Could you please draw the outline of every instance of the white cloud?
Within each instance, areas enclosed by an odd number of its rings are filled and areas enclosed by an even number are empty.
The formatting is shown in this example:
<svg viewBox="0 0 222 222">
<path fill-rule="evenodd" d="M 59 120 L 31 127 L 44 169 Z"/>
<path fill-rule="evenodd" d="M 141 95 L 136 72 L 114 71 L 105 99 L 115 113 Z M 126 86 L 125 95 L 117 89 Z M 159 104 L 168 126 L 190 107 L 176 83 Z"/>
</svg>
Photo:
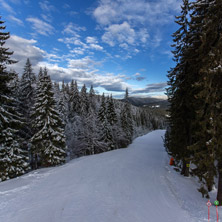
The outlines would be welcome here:
<svg viewBox="0 0 222 222">
<path fill-rule="evenodd" d="M 32 39 L 28 40 L 15 35 L 11 35 L 9 39 L 7 40 L 6 45 L 10 50 L 14 51 L 12 58 L 16 59 L 19 62 L 15 64 L 10 66 L 10 68 L 12 68 L 16 70 L 17 72 L 21 74 L 23 72 L 24 66 L 25 63 L 27 58 L 29 58 L 33 66 L 36 66 L 39 62 L 43 60 L 46 53 L 45 51 L 35 46 L 36 42 L 37 44 L 36 40 Z"/>
<path fill-rule="evenodd" d="M 9 19 L 15 22 L 17 22 L 15 23 L 21 26 L 25 26 L 24 25 L 23 21 L 19 19 L 14 16 L 13 17 L 12 15 L 8 17 Z"/>
<path fill-rule="evenodd" d="M 136 35 L 135 31 L 130 26 L 127 22 L 123 22 L 122 24 L 115 24 L 111 25 L 107 28 L 105 29 L 106 31 L 102 37 L 102 40 L 111 46 L 115 46 L 116 44 L 116 42 L 123 43 L 125 42 L 132 45 L 135 41 Z"/>
<path fill-rule="evenodd" d="M 103 49 L 103 47 L 97 44 L 91 44 L 88 46 L 92 49 L 94 49 L 98 51 L 102 51 Z"/>
<path fill-rule="evenodd" d="M 32 23 L 32 28 L 38 33 L 42 35 L 48 36 L 49 35 L 53 34 L 54 32 L 54 27 L 49 24 L 37 18 L 32 17 L 28 17 L 26 20 L 31 23 Z"/>
<path fill-rule="evenodd" d="M 68 67 L 70 68 L 74 68 L 87 69 L 95 65 L 96 64 L 93 60 L 88 57 L 85 57 L 81 59 L 70 59 L 69 62 Z"/>
<path fill-rule="evenodd" d="M 77 26 L 77 25 L 72 23 L 71 21 L 70 23 L 68 23 L 65 27 L 63 31 L 63 34 L 67 34 L 77 36 L 79 36 L 79 34 L 76 34 L 81 31 L 86 31 L 86 28 L 85 27 Z"/>
<path fill-rule="evenodd" d="M 88 48 L 99 51 L 102 51 L 103 49 L 103 47 L 98 44 L 98 41 L 96 37 L 92 37 L 88 36 L 87 38 L 86 36 L 86 43 L 88 44 Z"/>
<path fill-rule="evenodd" d="M 13 58 L 19 61 L 19 62 L 8 67 L 14 69 L 21 74 L 23 73 L 24 66 L 27 58 L 29 58 L 33 66 L 35 73 L 37 74 L 41 65 L 42 67 L 46 66 L 51 76 L 52 80 L 59 82 L 63 80 L 69 82 L 73 79 L 77 80 L 80 85 L 85 84 L 89 87 L 92 83 L 96 89 L 96 87 L 101 87 L 110 92 L 123 92 L 127 87 L 132 90 L 132 86 L 127 83 L 125 75 L 116 75 L 112 73 L 100 73 L 97 69 L 98 66 L 101 66 L 101 62 L 96 61 L 90 57 L 84 57 L 80 59 L 71 59 L 65 56 L 54 53 L 48 53 L 36 46 L 37 41 L 33 39 L 25 39 L 18 36 L 12 35 L 7 41 L 6 46 L 12 51 L 14 51 Z M 158 94 L 158 92 L 162 92 L 166 86 L 166 83 L 159 83 L 157 84 L 150 84 L 145 87 L 146 88 L 135 90 L 131 93 L 138 94 L 149 93 Z M 62 57 L 68 62 L 67 66 L 60 66 L 59 63 Z M 140 73 L 136 73 L 134 77 L 140 77 Z"/>
<path fill-rule="evenodd" d="M 118 10 L 116 10 L 117 3 L 116 5 L 114 2 L 108 1 L 101 1 L 99 6 L 94 10 L 93 14 L 99 24 L 104 25 L 108 25 L 120 19 L 117 18 L 121 15 L 118 14 Z"/>
<path fill-rule="evenodd" d="M 86 42 L 90 44 L 97 44 L 98 42 L 97 38 L 95 37 L 88 36 L 87 38 L 86 36 Z"/>
<path fill-rule="evenodd" d="M 158 32 L 162 33 L 161 27 L 166 24 L 173 22 L 174 18 L 173 13 L 179 11 L 180 9 L 181 0 L 163 0 L 155 1 L 139 0 L 135 1 L 127 0 L 100 0 L 97 7 L 94 10 L 92 14 L 98 23 L 100 28 L 104 30 L 104 34 L 102 36 L 102 40 L 111 46 L 115 46 L 118 43 L 120 47 L 126 50 L 130 50 L 127 46 L 137 45 L 148 46 L 154 48 L 159 46 L 162 40 L 161 36 Z"/>
<path fill-rule="evenodd" d="M 159 24 L 169 22 L 173 17 L 170 12 L 175 11 L 181 10 L 180 9 L 181 0 L 162 0 L 156 1 L 136 0 L 138 1 L 124 0 L 119 1 L 117 0 L 100 0 L 98 7 L 93 11 L 93 15 L 96 19 L 99 24 L 103 26 L 107 26 L 111 24 L 126 21 L 131 24 L 144 24 L 146 23 L 154 25 L 155 24 Z"/>
<path fill-rule="evenodd" d="M 44 62 L 40 62 L 39 65 L 43 67 L 46 66 L 53 81 L 60 82 L 64 80 L 65 82 L 69 82 L 73 79 L 77 80 L 79 85 L 87 84 L 88 88 L 91 84 L 92 85 L 96 88 L 97 87 L 101 87 L 108 91 L 117 92 L 121 92 L 125 91 L 126 87 L 130 88 L 130 85 L 126 83 L 121 75 L 114 75 L 113 73 L 99 74 L 98 75 L 98 70 L 91 68 L 90 70 L 87 66 L 87 63 L 89 66 L 91 62 L 93 64 L 96 62 L 88 58 L 82 58 L 84 59 L 74 60 L 70 60 L 69 67 L 65 68 L 61 67 L 57 64 L 52 64 Z"/>
<path fill-rule="evenodd" d="M 0 3 L 3 8 L 7 11 L 13 14 L 16 14 L 12 7 L 4 0 L 0 0 Z"/>
<path fill-rule="evenodd" d="M 0 3 L 2 7 L 10 13 L 15 14 L 16 14 L 12 7 L 5 1 L 4 0 L 0 0 Z"/>
<path fill-rule="evenodd" d="M 48 12 L 48 13 L 52 11 L 56 11 L 56 10 L 55 6 L 51 5 L 49 1 L 45 0 L 46 1 L 39 2 L 40 7 L 43 11 Z"/>
<path fill-rule="evenodd" d="M 80 47 L 76 47 L 78 48 L 75 48 L 71 50 L 70 49 L 70 53 L 74 54 L 75 56 L 75 54 L 79 55 L 83 55 L 85 53 L 85 49 Z"/>
</svg>

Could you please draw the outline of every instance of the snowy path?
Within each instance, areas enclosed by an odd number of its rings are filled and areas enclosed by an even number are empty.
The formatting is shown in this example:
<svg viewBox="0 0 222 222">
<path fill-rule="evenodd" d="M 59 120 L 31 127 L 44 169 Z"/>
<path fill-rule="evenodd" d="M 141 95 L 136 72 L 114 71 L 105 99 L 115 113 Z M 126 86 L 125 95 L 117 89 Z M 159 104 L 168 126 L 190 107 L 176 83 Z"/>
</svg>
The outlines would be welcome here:
<svg viewBox="0 0 222 222">
<path fill-rule="evenodd" d="M 190 178 L 185 179 L 179 176 L 167 165 L 168 159 L 166 152 L 164 150 L 161 137 L 165 131 L 158 130 L 138 138 L 130 145 L 128 149 L 122 149 L 92 156 L 76 159 L 63 166 L 54 168 L 38 170 L 16 179 L 0 183 L 0 221 L 3 222 L 172 222 L 176 221 L 185 222 L 192 222 L 205 221 L 205 206 L 197 206 L 205 204 L 205 200 L 201 198 Z"/>
</svg>

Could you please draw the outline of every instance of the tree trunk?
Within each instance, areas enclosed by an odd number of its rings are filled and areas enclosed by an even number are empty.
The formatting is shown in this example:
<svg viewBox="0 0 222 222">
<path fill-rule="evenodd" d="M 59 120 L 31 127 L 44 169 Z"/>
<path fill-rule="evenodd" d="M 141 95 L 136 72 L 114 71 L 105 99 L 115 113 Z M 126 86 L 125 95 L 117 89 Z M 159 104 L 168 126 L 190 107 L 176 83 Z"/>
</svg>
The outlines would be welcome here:
<svg viewBox="0 0 222 222">
<path fill-rule="evenodd" d="M 220 207 L 222 204 L 222 169 L 217 170 L 219 171 L 218 186 L 217 197 L 217 199 L 219 202 Z"/>
<path fill-rule="evenodd" d="M 182 175 L 186 176 L 184 177 L 189 177 L 189 163 L 187 161 L 183 160 L 183 164 L 181 174 Z"/>
</svg>

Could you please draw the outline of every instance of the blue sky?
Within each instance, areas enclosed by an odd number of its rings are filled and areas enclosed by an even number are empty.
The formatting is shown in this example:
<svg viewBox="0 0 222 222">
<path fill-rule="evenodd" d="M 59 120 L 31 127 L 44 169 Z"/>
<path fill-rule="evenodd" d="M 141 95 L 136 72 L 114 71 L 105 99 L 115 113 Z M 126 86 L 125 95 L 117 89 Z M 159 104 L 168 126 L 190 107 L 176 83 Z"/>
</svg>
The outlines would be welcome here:
<svg viewBox="0 0 222 222">
<path fill-rule="evenodd" d="M 64 79 L 67 83 L 73 79 L 78 81 L 79 86 L 85 83 L 88 87 L 92 84 L 98 93 L 112 94 L 117 98 L 121 98 L 127 86 L 131 96 L 149 97 L 156 97 L 163 98 L 167 80 L 167 72 L 173 65 L 171 50 L 172 39 L 171 34 L 178 28 L 174 22 L 174 17 L 180 13 L 180 8 L 181 0 L 74 0 L 56 0 L 52 1 L 20 0 L 0 0 L 0 3 L 2 20 L 6 21 L 7 31 L 10 31 L 11 37 L 7 42 L 7 46 L 14 51 L 14 56 L 19 62 L 11 67 L 21 74 L 26 60 L 29 56 L 36 74 L 40 67 L 47 67 L 51 76 L 52 80 L 60 82 Z"/>
</svg>

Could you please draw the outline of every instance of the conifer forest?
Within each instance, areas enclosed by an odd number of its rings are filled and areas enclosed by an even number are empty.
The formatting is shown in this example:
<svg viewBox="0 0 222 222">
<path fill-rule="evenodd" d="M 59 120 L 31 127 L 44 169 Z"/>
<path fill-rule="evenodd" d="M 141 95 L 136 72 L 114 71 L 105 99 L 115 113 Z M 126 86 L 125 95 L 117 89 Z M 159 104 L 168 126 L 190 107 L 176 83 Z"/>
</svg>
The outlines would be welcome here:
<svg viewBox="0 0 222 222">
<path fill-rule="evenodd" d="M 47 167 L 60 165 L 74 158 L 86 155 L 91 155 L 126 147 L 136 137 L 154 129 L 165 127 L 165 120 L 164 116 L 156 115 L 144 108 L 132 106 L 128 101 L 128 89 L 126 89 L 124 101 L 113 99 L 111 95 L 107 96 L 103 95 L 96 95 L 92 85 L 87 93 L 86 85 L 79 87 L 77 81 L 73 80 L 69 83 L 62 82 L 62 84 L 52 82 L 46 66 L 40 69 L 37 75 L 33 72 L 31 61 L 27 58 L 23 73 L 19 74 L 12 70 L 8 69 L 8 65 L 18 62 L 10 58 L 14 53 L 4 46 L 6 42 L 10 37 L 9 33 L 4 31 L 6 27 L 1 19 L 0 24 L 0 116 L 0 180 L 2 181 L 13 178 L 35 169 L 42 167 Z"/>
<path fill-rule="evenodd" d="M 176 66 L 169 71 L 168 76 L 169 79 L 168 84 L 167 93 L 170 104 L 169 113 L 170 111 L 169 124 L 165 137 L 165 146 L 168 153 L 174 157 L 175 163 L 182 175 L 187 177 L 190 175 L 199 178 L 200 185 L 199 189 L 203 197 L 209 198 L 209 193 L 214 187 L 216 182 L 218 186 L 217 199 L 222 205 L 222 111 L 222 14 L 222 0 L 212 0 L 206 1 L 200 0 L 193 2 L 187 0 L 183 0 L 181 14 L 177 16 L 175 21 L 179 27 L 177 31 L 172 35 L 174 43 L 173 48 L 173 53 Z"/>
</svg>

